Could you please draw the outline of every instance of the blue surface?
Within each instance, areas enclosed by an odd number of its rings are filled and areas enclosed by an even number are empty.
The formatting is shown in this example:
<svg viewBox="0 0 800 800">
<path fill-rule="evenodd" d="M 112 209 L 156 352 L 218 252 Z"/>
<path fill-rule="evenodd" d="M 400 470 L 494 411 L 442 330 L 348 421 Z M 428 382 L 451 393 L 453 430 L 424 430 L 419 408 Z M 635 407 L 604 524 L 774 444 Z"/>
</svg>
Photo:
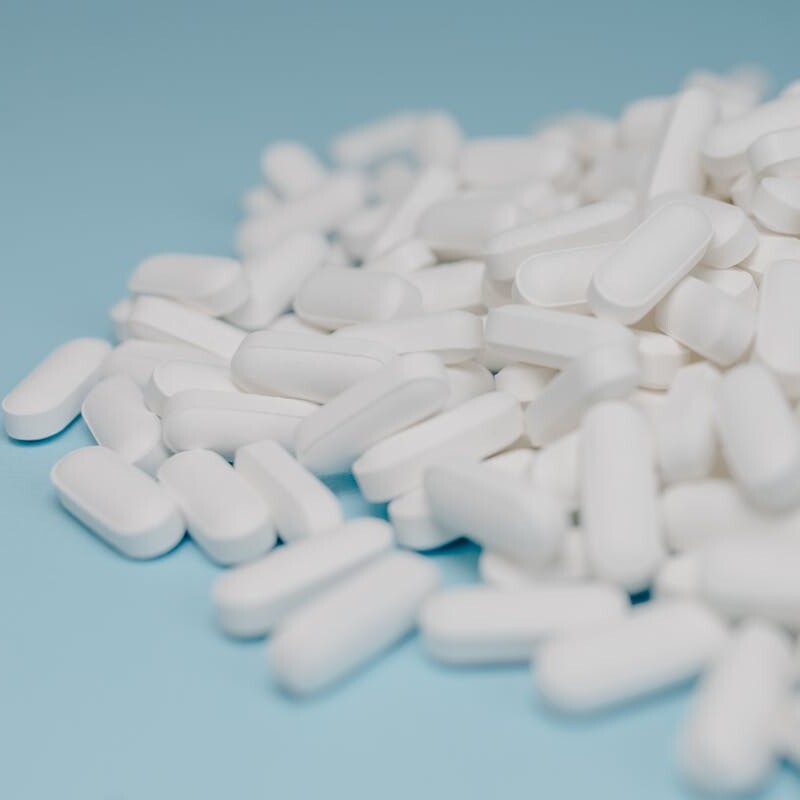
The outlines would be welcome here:
<svg viewBox="0 0 800 800">
<path fill-rule="evenodd" d="M 130 2 L 0 2 L 0 227 L 2 394 L 55 345 L 73 336 L 107 334 L 106 308 L 123 293 L 126 274 L 141 257 L 165 249 L 228 252 L 240 193 L 257 179 L 257 153 L 268 139 L 297 136 L 320 148 L 339 129 L 396 108 L 444 106 L 454 110 L 471 134 L 525 130 L 533 120 L 576 107 L 615 113 L 632 97 L 672 90 L 695 65 L 721 69 L 746 61 L 763 63 L 780 84 L 800 76 L 797 43 L 800 3 L 786 2 L 559 3 L 384 3 Z M 209 586 L 216 571 L 190 543 L 155 563 L 132 563 L 112 553 L 58 509 L 48 482 L 48 468 L 61 455 L 90 441 L 80 421 L 58 439 L 27 447 L 0 440 L 0 792 L 2 800 L 248 800 L 252 798 L 595 798 L 673 800 L 686 796 L 673 766 L 673 741 L 689 695 L 679 690 L 614 714 L 579 722 L 556 718 L 539 708 L 527 669 L 447 670 L 428 663 L 414 639 L 333 693 L 311 702 L 292 702 L 270 687 L 263 664 L 263 643 L 235 644 L 214 631 L 209 608 Z M 476 551 L 462 546 L 439 557 L 452 581 L 473 576 Z M 800 773 L 783 767 L 764 797 L 797 798 Z M 344 501 L 351 516 L 360 510 L 358 497 L 345 486 Z"/>
</svg>

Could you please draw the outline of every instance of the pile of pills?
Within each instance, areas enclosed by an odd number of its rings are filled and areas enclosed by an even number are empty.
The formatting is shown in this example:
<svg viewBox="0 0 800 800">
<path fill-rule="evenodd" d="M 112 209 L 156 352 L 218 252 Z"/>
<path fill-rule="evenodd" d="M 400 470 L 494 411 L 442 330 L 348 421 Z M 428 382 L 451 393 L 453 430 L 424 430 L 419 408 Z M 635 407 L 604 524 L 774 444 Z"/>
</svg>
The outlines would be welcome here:
<svg viewBox="0 0 800 800">
<path fill-rule="evenodd" d="M 97 443 L 64 456 L 52 469 L 51 480 L 64 507 L 113 548 L 132 558 L 158 558 L 188 536 L 224 570 L 210 591 L 220 628 L 237 637 L 268 637 L 267 658 L 273 681 L 292 693 L 311 694 L 339 681 L 416 628 L 430 657 L 450 665 L 530 662 L 541 701 L 568 714 L 595 712 L 697 678 L 696 698 L 678 737 L 678 766 L 692 786 L 736 793 L 761 787 L 780 758 L 800 758 L 800 472 L 800 203 L 800 81 L 765 101 L 762 74 L 749 68 L 728 74 L 692 73 L 675 95 L 637 99 L 616 118 L 571 114 L 521 136 L 468 139 L 447 112 L 406 112 L 345 132 L 332 143 L 330 168 L 299 142 L 273 143 L 261 155 L 264 184 L 248 192 L 235 243 L 240 258 L 164 253 L 140 262 L 129 279 L 130 296 L 110 309 L 118 344 L 91 338 L 69 341 L 50 354 L 3 401 L 6 431 L 17 440 L 43 439 L 59 432 L 80 413 Z M 442 589 L 437 564 L 422 554 L 462 537 L 479 544 L 481 584 Z M 367 501 L 388 504 L 387 518 L 344 519 L 340 503 L 323 479 L 350 471 Z"/>
</svg>

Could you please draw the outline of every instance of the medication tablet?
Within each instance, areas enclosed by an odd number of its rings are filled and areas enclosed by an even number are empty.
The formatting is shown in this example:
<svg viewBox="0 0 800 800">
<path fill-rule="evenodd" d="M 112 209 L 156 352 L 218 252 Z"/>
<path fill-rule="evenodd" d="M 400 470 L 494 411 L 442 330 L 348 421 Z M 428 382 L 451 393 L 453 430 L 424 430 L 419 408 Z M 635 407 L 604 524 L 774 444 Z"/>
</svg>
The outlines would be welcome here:
<svg viewBox="0 0 800 800">
<path fill-rule="evenodd" d="M 625 324 L 632 324 L 640 320 L 684 277 L 697 265 L 707 248 L 713 233 L 708 217 L 694 206 L 672 203 L 659 209 L 644 220 L 595 270 L 588 291 L 588 301 L 596 315 L 612 317 Z"/>
<path fill-rule="evenodd" d="M 331 152 L 335 162 L 350 166 L 364 167 L 395 154 L 411 150 L 418 134 L 421 115 L 415 112 L 401 112 L 371 122 L 344 132 L 335 138 L 331 146 Z"/>
<path fill-rule="evenodd" d="M 207 450 L 197 449 L 172 455 L 158 470 L 158 480 L 176 500 L 184 515 L 190 535 L 211 559 L 224 565 L 247 561 L 261 555 L 275 545 L 276 537 L 270 510 L 258 492 L 218 454 Z"/>
<path fill-rule="evenodd" d="M 218 365 L 191 361 L 171 360 L 159 363 L 153 370 L 149 380 L 144 388 L 144 399 L 149 409 L 157 414 L 161 415 L 164 405 L 168 399 L 179 392 L 191 390 L 204 390 L 238 392 L 238 387 L 233 383 L 229 368 Z"/>
<path fill-rule="evenodd" d="M 264 186 L 257 186 L 243 193 L 241 200 L 241 206 L 246 215 L 265 215 L 275 210 L 280 206 L 281 202 L 274 191 Z"/>
<path fill-rule="evenodd" d="M 290 397 L 323 403 L 338 395 L 346 389 L 376 371 L 396 357 L 395 351 L 388 346 L 379 342 L 341 337 L 317 336 L 300 333 L 284 333 L 269 331 L 260 331 L 248 335 L 231 360 L 231 370 L 235 381 L 246 391 Z"/>
<path fill-rule="evenodd" d="M 771 232 L 758 227 L 758 245 L 755 251 L 740 265 L 753 276 L 757 283 L 760 283 L 767 266 L 775 261 L 786 259 L 800 261 L 800 239 L 793 236 L 786 236 Z"/>
<path fill-rule="evenodd" d="M 501 368 L 495 377 L 495 383 L 497 390 L 505 392 L 514 396 L 523 404 L 529 403 L 537 398 L 557 372 L 552 368 L 521 363 L 515 363 Z"/>
<path fill-rule="evenodd" d="M 103 379 L 88 393 L 81 407 L 82 416 L 89 430 L 97 443 L 117 452 L 127 461 L 153 475 L 160 465 L 169 455 L 162 442 L 161 421 L 145 405 L 142 389 L 128 375 L 118 375 Z"/>
<path fill-rule="evenodd" d="M 483 282 L 485 267 L 482 261 L 472 260 L 452 262 L 415 271 L 408 276 L 407 280 L 419 290 L 422 298 L 422 309 L 427 312 L 436 312 L 463 309 L 480 309 L 483 304 Z"/>
<path fill-rule="evenodd" d="M 249 295 L 249 288 L 240 263 L 234 259 L 202 255 L 165 253 L 153 256 L 142 261 L 134 270 L 128 281 L 128 288 L 131 293 L 141 295 L 155 295 L 175 300 L 212 316 L 219 316 L 230 312 L 244 303 Z"/>
<path fill-rule="evenodd" d="M 646 153 L 636 149 L 610 149 L 600 154 L 587 168 L 580 180 L 578 188 L 581 196 L 585 202 L 594 202 L 610 198 L 621 190 L 633 190 L 643 166 Z M 633 199 L 637 198 L 634 192 Z"/>
<path fill-rule="evenodd" d="M 144 339 L 188 345 L 204 350 L 227 361 L 231 358 L 245 336 L 244 332 L 229 324 L 165 298 L 142 295 L 135 300 L 128 323 L 128 328 L 133 336 Z"/>
<path fill-rule="evenodd" d="M 662 96 L 653 96 L 638 99 L 626 105 L 623 109 L 617 128 L 617 137 L 621 146 L 625 148 L 641 148 L 652 144 L 656 139 L 669 115 L 673 101 L 672 97 Z"/>
<path fill-rule="evenodd" d="M 271 641 L 267 656 L 273 677 L 280 686 L 295 694 L 308 694 L 322 689 L 342 679 L 359 667 L 379 655 L 414 629 L 421 604 L 441 584 L 439 570 L 430 560 L 411 553 L 396 552 L 380 557 L 289 615 L 280 625 Z"/>
<path fill-rule="evenodd" d="M 164 489 L 152 478 L 123 459 L 121 455 L 107 448 L 98 446 L 79 449 L 61 458 L 52 469 L 50 477 L 60 501 L 66 509 L 98 536 L 120 552 L 132 558 L 144 559 L 157 557 L 173 549 L 184 537 L 185 525 L 178 507 Z"/>
<path fill-rule="evenodd" d="M 497 234 L 489 240 L 484 254 L 488 273 L 493 280 L 513 281 L 519 266 L 532 255 L 561 249 L 600 244 L 620 239 L 630 231 L 633 223 L 632 207 L 626 203 L 609 200 L 587 205 L 571 211 L 567 211 L 550 218 L 522 225 Z"/>
<path fill-rule="evenodd" d="M 328 536 L 309 538 L 277 549 L 257 560 L 226 571 L 214 582 L 212 598 L 220 627 L 231 635 L 254 638 L 265 634 L 288 613 L 354 570 L 388 551 L 393 544 L 392 528 L 382 520 L 370 518 L 348 520 Z"/>
<path fill-rule="evenodd" d="M 421 313 L 422 307 L 422 296 L 417 288 L 401 277 L 378 271 L 368 271 L 344 267 L 327 267 L 318 271 L 305 282 L 294 299 L 294 310 L 303 320 L 324 328 L 333 329 L 361 322 L 379 322 Z"/>
<path fill-rule="evenodd" d="M 6 395 L 2 403 L 6 433 L 11 437 L 20 440 L 37 440 L 46 438 L 60 432 L 77 416 L 85 396 L 101 376 L 104 362 L 112 347 L 102 339 L 83 338 L 69 341 L 55 349 Z"/>
<path fill-rule="evenodd" d="M 127 325 L 133 303 L 132 298 L 124 298 L 113 305 L 109 310 L 109 317 L 112 323 L 115 341 L 121 342 L 129 338 L 129 333 Z"/>
<path fill-rule="evenodd" d="M 414 145 L 414 151 L 420 164 L 452 164 L 463 144 L 464 135 L 456 119 L 446 111 L 436 111 L 422 115 L 417 126 Z"/>
<path fill-rule="evenodd" d="M 305 322 L 293 313 L 289 312 L 278 317 L 268 326 L 267 330 L 275 332 L 286 333 L 301 333 L 308 334 L 327 335 L 327 331 Z"/>
<path fill-rule="evenodd" d="M 381 271 L 404 275 L 432 265 L 436 263 L 436 257 L 426 243 L 416 238 L 410 238 L 396 245 L 382 254 L 363 263 L 362 269 Z"/>
<path fill-rule="evenodd" d="M 467 361 L 447 367 L 446 371 L 450 390 L 444 409 L 454 408 L 464 402 L 480 395 L 493 391 L 495 387 L 495 379 L 491 372 L 483 365 L 475 361 Z"/>
<path fill-rule="evenodd" d="M 694 269 L 691 276 L 701 280 L 722 291 L 734 299 L 742 303 L 752 310 L 756 310 L 759 298 L 758 288 L 752 274 L 746 270 L 733 267 L 723 270 L 701 266 Z"/>
<path fill-rule="evenodd" d="M 780 233 L 794 235 L 800 235 L 800 178 L 794 177 L 765 177 L 756 186 L 752 199 L 752 214 L 762 225 L 770 230 Z"/>
<path fill-rule="evenodd" d="M 523 562 L 533 564 L 542 564 L 553 560 L 560 546 L 569 521 L 562 505 L 553 497 L 531 486 L 530 481 L 505 473 L 484 464 L 445 461 L 427 468 L 424 475 L 424 489 L 433 519 L 443 528 L 471 539 L 486 548 Z"/>
<path fill-rule="evenodd" d="M 581 417 L 592 405 L 601 401 L 626 397 L 640 381 L 640 370 L 635 341 L 611 343 L 591 348 L 571 361 L 561 372 L 552 379 L 538 397 L 528 405 L 525 411 L 525 427 L 528 438 L 535 448 L 545 445 L 566 434 L 579 425 Z"/>
<path fill-rule="evenodd" d="M 764 367 L 752 362 L 729 371 L 721 378 L 717 399 L 717 426 L 726 462 L 734 478 L 752 503 L 763 510 L 775 513 L 793 508 L 800 503 L 800 434 L 794 416 L 775 379 Z"/>
<path fill-rule="evenodd" d="M 371 447 L 353 465 L 353 473 L 364 496 L 371 502 L 383 502 L 419 486 L 426 467 L 441 461 L 460 458 L 477 460 L 502 450 L 518 439 L 522 432 L 522 416 L 518 400 L 501 392 L 490 392 L 396 434 Z"/>
<path fill-rule="evenodd" d="M 682 600 L 665 600 L 634 608 L 630 615 L 557 638 L 543 644 L 539 650 L 534 665 L 535 681 L 540 694 L 548 704 L 563 711 L 588 712 L 604 709 L 690 680 L 707 668 L 718 656 L 728 640 L 727 630 L 718 617 L 701 604 Z"/>
<path fill-rule="evenodd" d="M 510 589 L 500 589 L 482 586 L 455 587 L 436 593 L 427 600 L 420 613 L 419 626 L 424 645 L 433 658 L 448 664 L 487 664 L 527 662 L 536 646 L 552 636 L 622 617 L 630 607 L 627 596 L 617 588 L 601 584 L 579 584 L 566 582 Z"/>
<path fill-rule="evenodd" d="M 299 461 L 313 472 L 320 474 L 337 474 L 348 470 L 354 461 L 372 445 L 439 411 L 446 403 L 450 390 L 447 374 L 440 360 L 432 354 L 418 353 L 398 357 L 370 375 L 357 382 L 304 419 L 297 429 L 294 444 Z"/>
<path fill-rule="evenodd" d="M 687 552 L 671 556 L 663 561 L 656 574 L 651 587 L 651 594 L 654 599 L 662 600 L 670 598 L 681 599 L 687 599 L 696 598 L 698 592 L 700 559 L 696 552 Z"/>
<path fill-rule="evenodd" d="M 191 390 L 176 393 L 165 403 L 162 413 L 164 443 L 174 452 L 199 448 L 213 450 L 230 461 L 239 447 L 270 437 L 288 449 L 292 449 L 295 430 L 301 419 L 316 410 L 319 406 L 306 401 L 241 393 L 218 391 Z"/>
<path fill-rule="evenodd" d="M 581 427 L 580 474 L 581 523 L 593 574 L 602 579 L 619 584 L 632 593 L 647 587 L 664 555 L 656 501 L 657 487 L 651 441 L 645 418 L 639 410 L 624 402 L 608 402 L 597 405 L 586 414 Z"/>
<path fill-rule="evenodd" d="M 702 356 L 724 367 L 729 366 L 743 357 L 749 348 L 754 337 L 756 321 L 754 312 L 719 289 L 689 275 L 656 307 L 655 320 L 658 329 Z"/>
<path fill-rule="evenodd" d="M 682 769 L 694 786 L 708 792 L 751 793 L 763 786 L 777 758 L 776 732 L 779 720 L 794 681 L 791 639 L 773 626 L 758 619 L 745 622 L 721 653 L 717 662 L 701 682 L 690 715 L 679 741 L 679 758 Z"/>
<path fill-rule="evenodd" d="M 431 352 L 439 356 L 446 365 L 456 364 L 474 358 L 483 346 L 483 323 L 480 317 L 465 311 L 456 310 L 428 314 L 383 322 L 367 323 L 340 328 L 334 335 L 343 337 L 367 340 L 384 344 L 398 353 Z"/>
<path fill-rule="evenodd" d="M 391 500 L 388 505 L 387 514 L 395 530 L 397 542 L 400 546 L 419 551 L 433 550 L 448 544 L 460 538 L 461 534 L 444 528 L 434 520 L 423 489 L 416 488 Z"/>
<path fill-rule="evenodd" d="M 392 213 L 393 205 L 388 203 L 378 203 L 380 204 L 366 206 L 351 217 L 338 228 L 337 235 L 337 242 L 348 256 L 358 260 L 364 258 L 372 241 Z"/>
<path fill-rule="evenodd" d="M 537 457 L 531 469 L 531 480 L 535 486 L 558 497 L 568 510 L 575 511 L 579 508 L 580 485 L 579 455 L 580 445 L 580 430 L 578 429 L 554 440 L 537 451 Z"/>
<path fill-rule="evenodd" d="M 678 371 L 689 362 L 690 354 L 688 350 L 669 336 L 651 331 L 635 331 L 641 371 L 640 386 L 648 389 L 663 390 L 669 387 Z"/>
<path fill-rule="evenodd" d="M 635 340 L 632 333 L 616 321 L 520 305 L 508 305 L 493 309 L 487 314 L 485 326 L 486 344 L 494 350 L 513 359 L 535 365 L 560 369 L 592 347 L 606 343 L 622 343 L 635 347 Z"/>
<path fill-rule="evenodd" d="M 286 198 L 302 197 L 320 186 L 326 176 L 326 170 L 316 155 L 299 142 L 284 141 L 274 143 L 263 150 L 260 161 L 262 172 L 268 183 L 282 196 Z"/>
<path fill-rule="evenodd" d="M 752 143 L 746 152 L 751 171 L 756 178 L 768 176 L 800 176 L 800 126 L 774 131 L 763 136 Z"/>
</svg>

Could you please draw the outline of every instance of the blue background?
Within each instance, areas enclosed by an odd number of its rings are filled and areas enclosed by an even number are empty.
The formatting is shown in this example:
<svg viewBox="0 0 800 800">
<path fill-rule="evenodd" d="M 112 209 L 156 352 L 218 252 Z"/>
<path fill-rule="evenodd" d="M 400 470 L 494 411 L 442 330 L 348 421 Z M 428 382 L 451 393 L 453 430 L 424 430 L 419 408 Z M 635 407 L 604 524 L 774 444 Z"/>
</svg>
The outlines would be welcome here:
<svg viewBox="0 0 800 800">
<path fill-rule="evenodd" d="M 470 134 L 525 131 L 534 120 L 577 107 L 614 114 L 632 97 L 672 91 L 691 67 L 727 68 L 747 60 L 767 66 L 778 85 L 800 76 L 798 0 L 779 2 L 472 2 L 184 2 L 23 2 L 0 0 L 0 392 L 4 393 L 55 345 L 74 336 L 108 334 L 107 307 L 123 294 L 126 274 L 141 257 L 162 250 L 229 252 L 241 192 L 256 181 L 259 148 L 270 139 L 295 136 L 319 148 L 342 128 L 397 108 L 445 106 L 456 113 Z M 157 800 L 229 798 L 596 798 L 668 800 L 686 796 L 673 765 L 674 737 L 686 709 L 688 693 L 680 690 L 614 714 L 581 721 L 559 719 L 539 708 L 527 669 L 448 670 L 431 664 L 414 639 L 333 693 L 306 703 L 288 700 L 270 685 L 263 665 L 263 643 L 232 643 L 213 629 L 208 590 L 216 571 L 190 543 L 155 563 L 133 563 L 112 553 L 58 509 L 48 482 L 48 468 L 59 456 L 90 441 L 82 421 L 53 441 L 24 446 L 0 439 L 0 797 L 6 800 Z M 476 552 L 464 545 L 439 557 L 452 581 L 473 577 Z M 776 773 L 766 797 L 798 797 L 800 774 L 786 766 Z M 350 515 L 362 509 L 351 484 L 341 488 Z"/>
</svg>

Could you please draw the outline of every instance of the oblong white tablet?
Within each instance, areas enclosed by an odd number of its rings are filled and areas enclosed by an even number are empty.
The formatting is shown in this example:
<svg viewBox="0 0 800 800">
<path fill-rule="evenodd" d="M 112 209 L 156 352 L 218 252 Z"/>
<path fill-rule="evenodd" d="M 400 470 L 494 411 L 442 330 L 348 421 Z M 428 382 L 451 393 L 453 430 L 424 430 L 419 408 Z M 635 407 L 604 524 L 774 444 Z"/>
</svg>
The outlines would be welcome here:
<svg viewBox="0 0 800 800">
<path fill-rule="evenodd" d="M 287 333 L 301 333 L 315 335 L 327 335 L 327 331 L 305 322 L 292 312 L 288 312 L 279 316 L 268 326 L 267 330 L 274 332 Z"/>
<path fill-rule="evenodd" d="M 221 316 L 242 305 L 248 299 L 249 289 L 241 264 L 233 259 L 215 256 L 177 253 L 166 253 L 152 256 L 139 263 L 128 280 L 128 290 L 134 294 L 155 295 L 175 300 L 212 316 Z"/>
<path fill-rule="evenodd" d="M 5 429 L 10 437 L 21 440 L 35 440 L 47 438 L 63 430 L 78 414 L 85 396 L 102 374 L 103 363 L 111 351 L 111 347 L 106 341 L 92 338 L 83 338 L 69 341 L 55 349 L 9 392 L 2 401 Z"/>
<path fill-rule="evenodd" d="M 534 679 L 540 695 L 551 705 L 563 711 L 588 712 L 607 708 L 687 681 L 695 677 L 711 664 L 724 647 L 728 637 L 727 629 L 720 619 L 702 604 L 679 600 L 664 600 L 637 607 L 626 617 L 572 633 L 542 644 L 534 663 Z"/>
<path fill-rule="evenodd" d="M 662 390 L 667 389 L 671 384 L 676 374 L 683 366 L 687 365 L 690 359 L 690 353 L 688 349 L 667 335 L 652 331 L 635 331 L 641 371 L 640 386 L 647 389 Z"/>
<path fill-rule="evenodd" d="M 417 238 L 410 238 L 400 243 L 376 257 L 363 263 L 362 268 L 367 270 L 371 269 L 393 273 L 400 275 L 405 275 L 436 263 L 436 257 L 426 243 Z"/>
<path fill-rule="evenodd" d="M 800 234 L 800 177 L 765 177 L 757 185 L 752 198 L 751 208 L 753 216 L 765 227 L 774 232 L 796 236 Z"/>
<path fill-rule="evenodd" d="M 483 324 L 481 318 L 466 311 L 460 310 L 434 313 L 383 322 L 359 324 L 341 328 L 335 332 L 335 336 L 362 339 L 382 343 L 399 353 L 430 352 L 439 356 L 445 364 L 454 364 L 473 358 L 483 346 Z"/>
<path fill-rule="evenodd" d="M 526 404 L 537 398 L 557 372 L 552 368 L 520 363 L 512 363 L 499 370 L 495 377 L 496 390 L 508 393 L 516 397 L 521 403 Z"/>
<path fill-rule="evenodd" d="M 400 546 L 419 551 L 433 550 L 448 544 L 460 538 L 460 534 L 444 528 L 433 519 L 423 488 L 418 487 L 396 497 L 388 503 L 387 514 L 395 530 L 397 542 Z"/>
<path fill-rule="evenodd" d="M 375 517 L 347 520 L 329 536 L 311 538 L 277 548 L 258 560 L 234 568 L 222 574 L 213 585 L 212 598 L 219 626 L 229 634 L 244 637 L 254 637 L 266 634 L 287 614 L 349 573 L 389 550 L 393 541 L 391 526 Z"/>
<path fill-rule="evenodd" d="M 759 284 L 769 264 L 775 261 L 784 259 L 795 260 L 800 260 L 800 239 L 794 236 L 787 236 L 775 233 L 761 227 L 757 228 L 758 244 L 755 251 L 740 265 L 753 276 Z"/>
<path fill-rule="evenodd" d="M 231 378 L 231 371 L 226 367 L 211 363 L 183 360 L 170 360 L 159 363 L 152 371 L 150 378 L 144 388 L 144 399 L 149 409 L 161 416 L 165 402 L 179 392 L 191 390 L 202 390 L 236 392 L 240 391 Z"/>
<path fill-rule="evenodd" d="M 527 662 L 535 648 L 548 638 L 583 627 L 614 620 L 624 615 L 630 606 L 627 596 L 615 587 L 597 583 L 580 584 L 567 582 L 508 589 L 482 586 L 471 586 L 446 589 L 431 596 L 421 610 L 419 621 L 420 632 L 426 649 L 433 658 L 448 664 L 482 664 Z"/>
<path fill-rule="evenodd" d="M 350 387 L 308 416 L 297 428 L 294 444 L 298 460 L 316 474 L 336 474 L 346 471 L 361 454 L 380 441 L 434 414 L 445 406 L 450 392 L 447 374 L 439 358 L 429 352 L 400 356 Z"/>
<path fill-rule="evenodd" d="M 364 167 L 393 155 L 411 150 L 417 135 L 422 116 L 417 112 L 404 111 L 374 120 L 345 131 L 335 138 L 331 146 L 331 153 L 335 162 L 349 166 Z"/>
<path fill-rule="evenodd" d="M 176 393 L 164 405 L 162 415 L 164 443 L 175 452 L 200 448 L 213 450 L 231 461 L 238 447 L 271 437 L 288 449 L 292 449 L 295 430 L 301 419 L 317 409 L 317 405 L 306 401 L 241 393 L 195 390 Z"/>
<path fill-rule="evenodd" d="M 276 537 L 270 509 L 260 494 L 218 454 L 208 450 L 196 449 L 174 455 L 161 465 L 157 474 L 159 482 L 173 496 L 183 513 L 190 536 L 212 560 L 224 565 L 240 563 L 261 555 L 275 545 Z"/>
<path fill-rule="evenodd" d="M 342 679 L 354 670 L 377 656 L 414 629 L 421 604 L 438 586 L 441 580 L 438 568 L 429 559 L 410 553 L 396 552 L 382 556 L 316 597 L 284 619 L 272 638 L 267 656 L 273 678 L 282 687 L 296 694 L 306 694 L 318 691 Z"/>
<path fill-rule="evenodd" d="M 717 426 L 726 462 L 732 475 L 751 502 L 761 509 L 774 513 L 787 510 L 800 504 L 800 432 L 793 414 L 774 377 L 761 364 L 751 363 L 731 369 L 721 378 L 717 399 Z"/>
<path fill-rule="evenodd" d="M 51 470 L 50 477 L 59 499 L 66 509 L 103 540 L 120 552 L 132 558 L 146 559 L 160 556 L 174 548 L 183 538 L 185 525 L 177 504 L 155 480 L 108 448 L 97 446 L 79 449 L 61 458 Z"/>
<path fill-rule="evenodd" d="M 133 303 L 133 298 L 126 297 L 116 303 L 109 309 L 108 316 L 112 323 L 115 342 L 121 342 L 129 338 L 130 335 L 127 327 L 127 323 Z"/>
<path fill-rule="evenodd" d="M 279 535 L 284 542 L 293 542 L 329 533 L 338 528 L 343 520 L 341 506 L 333 492 L 304 467 L 284 448 L 271 439 L 238 448 L 235 455 L 234 468 L 264 496 L 271 511 Z"/>
<path fill-rule="evenodd" d="M 568 510 L 577 511 L 579 507 L 580 485 L 579 455 L 580 449 L 580 429 L 578 428 L 537 450 L 537 457 L 531 469 L 531 479 L 537 487 L 558 497 Z"/>
<path fill-rule="evenodd" d="M 767 176 L 800 176 L 800 127 L 792 127 L 771 132 L 759 138 L 751 144 L 747 151 L 748 162 L 751 170 L 756 178 Z"/>
<path fill-rule="evenodd" d="M 465 361 L 446 368 L 450 392 L 444 409 L 453 408 L 468 400 L 491 391 L 495 390 L 495 379 L 491 372 L 483 365 L 475 361 Z"/>
<path fill-rule="evenodd" d="M 657 487 L 651 439 L 644 416 L 639 410 L 625 402 L 607 402 L 595 406 L 585 415 L 581 428 L 580 470 L 581 474 L 581 524 L 593 573 L 600 578 L 621 585 L 633 593 L 646 588 L 665 554 L 658 520 Z"/>
<path fill-rule="evenodd" d="M 247 336 L 232 359 L 231 368 L 234 379 L 245 391 L 290 397 L 324 403 L 382 367 L 395 357 L 395 351 L 385 344 L 371 340 L 266 331 L 258 331 Z"/>
<path fill-rule="evenodd" d="M 672 203 L 657 210 L 649 216 L 611 252 L 607 258 L 594 272 L 588 291 L 588 301 L 595 314 L 614 318 L 625 324 L 632 324 L 640 320 L 684 277 L 699 263 L 711 240 L 713 231 L 707 215 L 695 207 L 687 204 Z"/>
<path fill-rule="evenodd" d="M 719 269 L 703 266 L 699 266 L 692 271 L 691 275 L 715 287 L 752 310 L 756 310 L 759 298 L 759 291 L 753 274 L 744 269 L 737 268 Z"/>
<path fill-rule="evenodd" d="M 169 454 L 162 442 L 162 427 L 159 418 L 146 407 L 142 390 L 128 375 L 118 375 L 104 379 L 94 386 L 83 402 L 81 409 L 83 419 L 97 443 L 117 452 L 127 461 L 153 475 Z"/>
<path fill-rule="evenodd" d="M 522 433 L 522 416 L 519 402 L 511 396 L 500 392 L 490 392 L 396 434 L 371 447 L 353 465 L 353 473 L 364 496 L 371 502 L 386 501 L 420 485 L 425 468 L 434 463 L 448 459 L 481 459 L 499 451 L 516 441 Z"/>
<path fill-rule="evenodd" d="M 460 309 L 480 309 L 483 305 L 483 282 L 485 266 L 482 260 L 464 260 L 439 265 L 415 271 L 406 277 L 421 293 L 423 310 L 427 312 L 436 312 Z"/>
<path fill-rule="evenodd" d="M 289 141 L 278 141 L 265 148 L 260 157 L 261 170 L 268 183 L 282 196 L 287 198 L 300 197 L 316 189 L 326 177 L 325 167 L 313 152 L 299 142 Z"/>
</svg>

